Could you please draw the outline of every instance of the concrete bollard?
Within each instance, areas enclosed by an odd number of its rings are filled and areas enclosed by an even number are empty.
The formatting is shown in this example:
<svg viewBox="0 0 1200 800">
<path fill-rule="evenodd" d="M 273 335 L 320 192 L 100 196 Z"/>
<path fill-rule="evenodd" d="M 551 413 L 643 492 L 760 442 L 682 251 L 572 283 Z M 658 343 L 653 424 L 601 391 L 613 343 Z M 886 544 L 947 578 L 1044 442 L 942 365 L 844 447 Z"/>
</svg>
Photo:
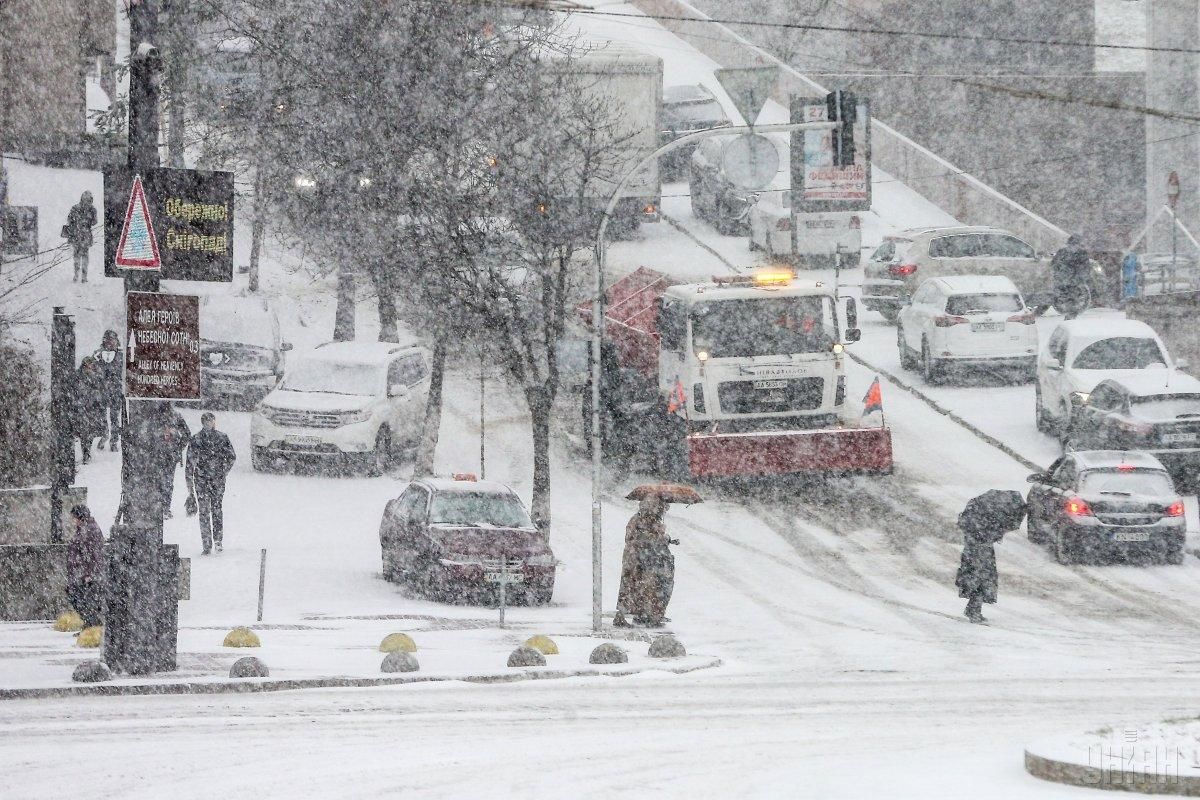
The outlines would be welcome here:
<svg viewBox="0 0 1200 800">
<path fill-rule="evenodd" d="M 531 637 L 524 642 L 524 646 L 532 648 L 538 651 L 544 655 L 559 655 L 559 650 L 556 644 L 550 637 L 538 634 Z"/>
<path fill-rule="evenodd" d="M 233 628 L 224 638 L 223 643 L 223 647 L 235 647 L 239 648 L 250 647 L 260 647 L 261 643 L 257 634 L 248 628 L 243 626 Z"/>
<path fill-rule="evenodd" d="M 619 664 L 628 662 L 628 656 L 626 651 L 613 643 L 605 643 L 596 647 L 592 652 L 589 659 L 589 663 L 594 664 Z"/>
<path fill-rule="evenodd" d="M 685 657 L 687 653 L 685 647 L 674 635 L 668 634 L 656 637 L 651 643 L 648 650 L 648 656 L 656 658 L 676 658 Z"/>
<path fill-rule="evenodd" d="M 105 682 L 111 680 L 113 676 L 107 665 L 101 661 L 87 661 L 78 665 L 73 672 L 72 679 L 75 682 L 86 683 L 92 683 Z"/>
<path fill-rule="evenodd" d="M 267 666 L 261 659 L 251 656 L 247 656 L 238 659 L 230 668 L 229 678 L 264 678 L 269 677 L 269 670 Z"/>
<path fill-rule="evenodd" d="M 386 655 L 381 664 L 381 671 L 385 673 L 415 672 L 419 670 L 419 663 L 415 656 L 409 652 L 402 650 L 393 650 Z"/>
<path fill-rule="evenodd" d="M 514 667 L 545 666 L 546 662 L 545 656 L 541 652 L 531 647 L 521 646 L 512 651 L 508 659 L 507 666 Z"/>
<path fill-rule="evenodd" d="M 414 641 L 407 633 L 397 632 L 386 635 L 379 645 L 379 652 L 388 653 L 399 651 L 410 653 L 416 652 L 418 648 Z"/>
</svg>

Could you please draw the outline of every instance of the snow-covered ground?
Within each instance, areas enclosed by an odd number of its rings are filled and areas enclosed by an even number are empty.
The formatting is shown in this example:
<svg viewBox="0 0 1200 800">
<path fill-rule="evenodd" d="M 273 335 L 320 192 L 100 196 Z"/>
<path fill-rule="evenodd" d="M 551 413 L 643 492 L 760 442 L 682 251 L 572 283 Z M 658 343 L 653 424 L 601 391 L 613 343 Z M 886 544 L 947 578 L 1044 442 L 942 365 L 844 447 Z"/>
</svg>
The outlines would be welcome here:
<svg viewBox="0 0 1200 800">
<path fill-rule="evenodd" d="M 458 683 L 235 696 L 107 698 L 0 702 L 0 764 L 6 765 L 5 797 L 55 797 L 82 792 L 104 797 L 242 797 L 603 795 L 873 797 L 1078 797 L 1080 791 L 1037 781 L 1022 770 L 1022 748 L 1034 739 L 1120 720 L 1165 718 L 1192 711 L 1200 696 L 1194 676 L 1200 637 L 1200 560 L 1177 567 L 1062 567 L 1016 532 L 999 545 L 1000 599 L 986 627 L 966 624 L 952 583 L 960 552 L 953 517 L 967 499 L 988 488 L 1024 489 L 1025 468 L 909 394 L 885 385 L 884 404 L 894 438 L 897 474 L 887 479 L 704 487 L 705 504 L 669 511 L 668 529 L 681 540 L 671 626 L 692 652 L 720 655 L 725 666 L 684 676 L 662 674 L 489 686 Z M 179 496 L 166 534 L 192 561 L 192 599 L 180 605 L 180 622 L 189 641 L 253 619 L 260 547 L 269 549 L 266 622 L 275 625 L 342 625 L 372 647 L 381 628 L 349 617 L 425 615 L 464 626 L 494 616 L 490 610 L 430 603 L 382 581 L 376 535 L 382 506 L 402 489 L 407 467 L 383 479 L 255 473 L 249 469 L 247 413 L 218 413 L 239 454 L 226 500 L 227 551 L 201 558 L 195 520 L 184 517 Z M 560 435 L 555 443 L 552 545 L 563 566 L 551 607 L 513 610 L 513 623 L 526 628 L 581 630 L 590 618 L 589 477 L 583 456 Z M 666 212 L 723 256 L 716 259 L 670 225 L 647 226 L 641 240 L 616 244 L 608 251 L 614 273 L 645 265 L 693 278 L 723 272 L 724 262 L 751 263 L 745 239 L 719 236 L 692 218 L 686 198 L 666 197 Z M 983 386 L 934 388 L 936 396 L 1037 462 L 1053 457 L 1052 444 L 1032 428 L 1032 388 Z M 303 353 L 333 327 L 329 287 L 292 272 L 275 256 L 265 286 L 280 304 L 285 336 Z M 494 381 L 488 386 L 488 474 L 529 497 L 528 423 L 519 402 Z M 451 375 L 437 466 L 445 472 L 478 467 L 478 387 L 469 367 Z M 38 289 L 78 315 L 82 355 L 121 314 L 118 281 L 72 286 L 67 263 Z M 100 197 L 98 176 L 14 166 L 13 202 L 54 200 L 42 222 L 44 240 L 85 187 Z M 886 230 L 949 219 L 901 185 L 877 174 L 875 214 L 869 215 L 864 244 L 871 246 Z M 670 82 L 710 81 L 713 64 L 650 22 L 588 21 L 613 26 L 664 57 Z M 613 605 L 629 488 L 650 475 L 609 483 L 604 509 L 604 598 Z M 106 528 L 115 509 L 119 459 L 106 452 L 80 473 L 98 518 Z M 864 314 L 864 338 L 854 351 L 880 368 L 895 369 L 894 333 L 875 314 Z M 18 658 L 47 643 L 0 625 L 0 654 Z M 847 393 L 861 398 L 875 372 L 851 363 Z M 371 336 L 374 315 L 364 303 L 359 335 Z M 329 664 L 329 652 L 313 650 L 314 665 Z M 862 275 L 852 270 L 841 277 L 851 287 Z"/>
</svg>

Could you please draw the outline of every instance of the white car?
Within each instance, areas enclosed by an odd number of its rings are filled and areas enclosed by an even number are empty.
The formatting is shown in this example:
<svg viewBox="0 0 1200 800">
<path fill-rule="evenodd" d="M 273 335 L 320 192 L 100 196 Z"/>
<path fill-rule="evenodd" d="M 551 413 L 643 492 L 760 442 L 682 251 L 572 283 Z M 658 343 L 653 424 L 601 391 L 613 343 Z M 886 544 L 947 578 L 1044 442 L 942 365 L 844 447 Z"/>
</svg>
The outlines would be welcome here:
<svg viewBox="0 0 1200 800">
<path fill-rule="evenodd" d="M 763 193 L 749 212 L 749 246 L 751 250 L 764 250 L 770 258 L 779 258 L 814 267 L 832 267 L 839 248 L 843 254 L 842 266 L 846 268 L 858 267 L 861 259 L 861 219 L 856 213 L 840 212 L 805 213 L 796 216 L 797 229 L 795 247 L 792 238 L 792 217 L 789 191 L 775 192 Z"/>
<path fill-rule="evenodd" d="M 916 290 L 910 302 L 901 308 L 898 319 L 897 342 L 902 367 L 909 369 L 920 367 L 927 382 L 940 381 L 946 368 L 951 365 L 1019 368 L 1032 379 L 1036 362 L 1038 339 L 1034 313 L 1027 307 L 1013 282 L 1008 277 L 968 275 L 935 278 L 924 281 Z"/>
<path fill-rule="evenodd" d="M 1058 325 L 1039 354 L 1036 385 L 1036 420 L 1039 431 L 1066 435 L 1074 409 L 1085 402 L 1095 386 L 1104 379 L 1121 377 L 1146 370 L 1162 370 L 1164 386 L 1178 364 L 1174 363 L 1160 337 L 1145 323 L 1125 318 L 1121 313 L 1108 310 L 1093 310 Z"/>
<path fill-rule="evenodd" d="M 357 462 L 373 475 L 381 474 L 390 464 L 398 445 L 416 440 L 422 424 L 429 393 L 429 352 L 413 343 L 398 344 L 379 342 L 339 342 L 325 344 L 291 363 L 282 383 L 262 401 L 251 420 L 252 466 L 261 471 L 281 459 L 300 457 L 330 461 Z"/>
</svg>

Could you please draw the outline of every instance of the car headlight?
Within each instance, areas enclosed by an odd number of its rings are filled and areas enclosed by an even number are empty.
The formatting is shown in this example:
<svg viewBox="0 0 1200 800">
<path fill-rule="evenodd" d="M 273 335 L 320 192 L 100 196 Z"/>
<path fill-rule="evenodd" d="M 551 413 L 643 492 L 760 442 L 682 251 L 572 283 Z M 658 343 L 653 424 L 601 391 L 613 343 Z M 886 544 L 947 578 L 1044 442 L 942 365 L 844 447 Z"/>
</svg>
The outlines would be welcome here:
<svg viewBox="0 0 1200 800">
<path fill-rule="evenodd" d="M 259 416 L 260 416 L 273 424 L 277 424 L 277 416 L 280 410 L 271 406 L 260 404 L 258 411 Z"/>
<path fill-rule="evenodd" d="M 544 555 L 536 555 L 526 559 L 526 564 L 530 566 L 544 567 L 553 566 L 557 563 L 553 555 L 546 554 Z"/>
<path fill-rule="evenodd" d="M 371 417 L 371 412 L 368 410 L 358 410 L 354 411 L 344 411 L 339 413 L 339 418 L 342 425 L 356 424 L 368 421 Z"/>
</svg>

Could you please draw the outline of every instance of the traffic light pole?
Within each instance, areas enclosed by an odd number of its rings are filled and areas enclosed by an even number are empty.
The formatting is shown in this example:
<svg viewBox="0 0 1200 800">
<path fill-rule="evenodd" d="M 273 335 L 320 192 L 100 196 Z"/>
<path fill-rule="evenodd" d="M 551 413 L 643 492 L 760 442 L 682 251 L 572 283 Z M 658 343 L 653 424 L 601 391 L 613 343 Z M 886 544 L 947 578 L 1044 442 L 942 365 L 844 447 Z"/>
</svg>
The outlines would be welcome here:
<svg viewBox="0 0 1200 800">
<path fill-rule="evenodd" d="M 608 225 L 624 190 L 633 177 L 664 154 L 709 137 L 720 135 L 779 133 L 812 130 L 833 130 L 839 128 L 838 122 L 826 122 L 789 123 L 715 128 L 690 133 L 661 146 L 627 170 L 615 187 L 602 215 L 594 246 L 591 355 L 591 423 L 592 487 L 591 518 L 592 522 L 592 629 L 599 632 L 602 627 L 602 533 L 601 482 L 602 466 L 601 415 L 601 345 L 603 334 L 604 277 L 606 252 L 605 241 Z"/>
</svg>

